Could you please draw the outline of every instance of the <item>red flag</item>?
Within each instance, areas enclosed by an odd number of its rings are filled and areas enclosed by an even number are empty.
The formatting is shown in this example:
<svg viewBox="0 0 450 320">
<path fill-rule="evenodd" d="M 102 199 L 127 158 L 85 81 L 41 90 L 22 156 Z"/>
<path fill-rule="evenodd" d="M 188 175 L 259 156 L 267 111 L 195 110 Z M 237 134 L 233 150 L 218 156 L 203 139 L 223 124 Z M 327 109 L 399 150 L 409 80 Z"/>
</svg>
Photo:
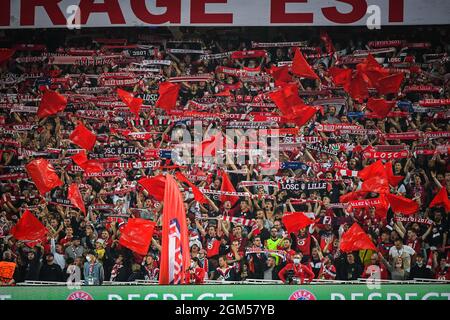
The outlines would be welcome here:
<svg viewBox="0 0 450 320">
<path fill-rule="evenodd" d="M 77 183 L 73 183 L 69 186 L 68 191 L 68 198 L 75 207 L 79 209 L 86 215 L 86 211 L 83 199 L 78 187 Z"/>
<path fill-rule="evenodd" d="M 276 105 L 284 115 L 289 116 L 292 111 L 292 107 L 295 105 L 302 105 L 304 104 L 303 100 L 299 97 L 298 90 L 298 86 L 295 84 L 287 84 L 280 89 L 276 91 L 269 93 L 269 96 Z"/>
<path fill-rule="evenodd" d="M 222 170 L 222 178 L 221 191 L 224 192 L 236 192 L 236 191 L 226 172 Z M 220 199 L 221 202 L 230 201 L 232 206 L 236 205 L 235 204 L 239 199 L 239 197 L 237 196 L 226 195 L 222 195 L 221 194 Z"/>
<path fill-rule="evenodd" d="M 433 269 L 433 259 L 434 251 L 432 250 L 430 250 L 427 261 L 426 268 L 431 269 Z"/>
<path fill-rule="evenodd" d="M 37 114 L 39 118 L 43 118 L 55 114 L 64 110 L 67 104 L 67 98 L 58 93 L 54 91 L 46 90 L 43 95 L 38 108 Z"/>
<path fill-rule="evenodd" d="M 159 176 L 151 177 L 147 177 L 141 178 L 138 182 L 144 189 L 158 201 L 162 201 L 164 198 L 164 192 L 166 181 L 166 177 L 163 175 L 157 175 Z"/>
<path fill-rule="evenodd" d="M 292 73 L 296 75 L 304 78 L 315 79 L 319 79 L 319 78 L 308 63 L 301 52 L 299 48 L 296 48 L 294 57 L 292 65 Z"/>
<path fill-rule="evenodd" d="M 171 83 L 172 82 L 167 82 L 167 81 L 160 84 L 158 92 L 159 93 L 159 97 L 155 105 L 155 107 L 164 109 L 167 111 L 171 110 L 171 109 L 175 108 L 176 104 L 179 94 L 179 86 L 176 84 Z"/>
<path fill-rule="evenodd" d="M 298 105 L 292 107 L 292 112 L 290 115 L 286 116 L 287 121 L 291 121 L 297 125 L 298 127 L 302 127 L 304 125 L 316 114 L 319 109 L 318 107 L 313 107 L 305 105 Z"/>
<path fill-rule="evenodd" d="M 363 180 L 366 180 L 372 177 L 377 176 L 384 176 L 386 175 L 385 168 L 382 161 L 380 160 L 379 160 L 366 167 L 358 172 L 358 177 Z"/>
<path fill-rule="evenodd" d="M 351 82 L 352 78 L 352 69 L 341 69 L 336 67 L 332 67 L 328 70 L 332 78 L 335 85 L 338 86 L 343 86 L 347 91 L 349 90 L 349 86 Z"/>
<path fill-rule="evenodd" d="M 208 203 L 208 201 L 204 195 L 195 184 L 194 184 L 185 177 L 182 173 L 178 171 L 175 175 L 178 180 L 187 184 L 190 186 L 194 195 L 194 199 L 198 202 L 204 204 Z"/>
<path fill-rule="evenodd" d="M 135 98 L 133 94 L 119 88 L 118 87 L 117 92 L 117 93 L 120 99 L 130 108 L 131 112 L 133 112 L 138 118 L 140 110 L 143 103 L 143 99 L 139 98 Z"/>
<path fill-rule="evenodd" d="M 390 75 L 379 79 L 375 86 L 378 91 L 379 94 L 384 95 L 391 93 L 397 94 L 404 79 L 404 74 L 402 73 L 397 73 L 399 74 Z"/>
<path fill-rule="evenodd" d="M 71 156 L 72 160 L 79 166 L 87 173 L 98 173 L 103 171 L 104 169 L 102 164 L 96 160 L 88 160 L 85 150 L 81 150 L 78 154 Z"/>
<path fill-rule="evenodd" d="M 355 76 L 351 81 L 348 87 L 347 91 L 352 98 L 357 101 L 361 101 L 369 97 L 368 86 L 366 79 L 362 73 L 361 72 L 357 72 Z"/>
<path fill-rule="evenodd" d="M 84 126 L 83 123 L 79 122 L 77 126 L 71 134 L 69 138 L 75 144 L 76 144 L 82 148 L 89 150 L 92 150 L 95 144 L 97 139 L 95 134 L 93 133 Z"/>
<path fill-rule="evenodd" d="M 373 176 L 363 182 L 360 190 L 358 191 L 365 192 L 386 193 L 390 192 L 389 191 L 389 184 L 386 176 Z"/>
<path fill-rule="evenodd" d="M 41 158 L 30 161 L 26 166 L 26 169 L 28 174 L 31 178 L 35 184 L 40 194 L 43 196 L 49 191 L 56 187 L 63 185 L 63 183 L 58 176 L 55 171 L 52 165 L 46 160 Z"/>
<path fill-rule="evenodd" d="M 0 48 L 0 65 L 7 61 L 8 60 L 14 55 L 15 51 L 14 49 L 6 48 Z"/>
<path fill-rule="evenodd" d="M 201 142 L 200 146 L 195 148 L 194 153 L 195 157 L 205 157 L 216 156 L 217 151 L 219 150 L 223 150 L 224 148 L 224 140 L 222 135 L 220 132 L 216 134 Z"/>
<path fill-rule="evenodd" d="M 28 241 L 32 242 L 27 244 L 30 246 L 34 246 L 37 242 L 45 240 L 46 235 L 48 231 L 46 227 L 40 222 L 38 218 L 33 215 L 29 210 L 26 210 L 18 221 L 11 229 L 11 234 L 18 240 Z"/>
<path fill-rule="evenodd" d="M 186 272 L 190 265 L 190 253 L 188 231 L 186 221 L 186 214 L 182 195 L 176 182 L 171 175 L 167 175 L 164 193 L 163 223 L 162 232 L 161 258 L 159 284 L 184 284 Z"/>
<path fill-rule="evenodd" d="M 119 240 L 119 244 L 141 255 L 146 255 L 150 246 L 156 222 L 150 221 L 145 219 L 137 218 L 130 218 L 124 227 L 122 228 L 121 233 Z"/>
<path fill-rule="evenodd" d="M 275 81 L 275 86 L 283 86 L 287 84 L 293 80 L 291 75 L 289 73 L 289 68 L 288 66 L 284 66 L 280 67 L 272 66 L 270 70 L 269 71 L 274 79 Z"/>
<path fill-rule="evenodd" d="M 387 101 L 383 99 L 379 99 L 369 98 L 367 105 L 368 108 L 376 115 L 381 118 L 385 118 L 396 104 L 396 102 L 394 101 Z"/>
<path fill-rule="evenodd" d="M 401 213 L 407 215 L 415 214 L 419 209 L 419 205 L 416 201 L 400 196 L 392 194 L 386 194 L 386 196 L 390 204 L 391 208 L 394 213 Z"/>
<path fill-rule="evenodd" d="M 344 252 L 350 252 L 358 250 L 362 250 L 364 249 L 377 251 L 377 249 L 369 237 L 360 226 L 355 222 L 342 236 L 340 243 L 340 250 Z"/>
<path fill-rule="evenodd" d="M 376 60 L 370 53 L 364 62 L 357 65 L 357 70 L 363 73 L 367 78 L 370 86 L 373 87 L 376 85 L 380 78 L 381 78 L 385 77 L 389 75 L 389 71 L 383 68 Z"/>
<path fill-rule="evenodd" d="M 450 202 L 448 198 L 448 195 L 447 190 L 445 186 L 443 186 L 436 195 L 431 202 L 429 206 L 429 207 L 442 206 L 444 207 L 446 212 L 450 212 Z"/>
<path fill-rule="evenodd" d="M 287 228 L 288 233 L 295 233 L 300 230 L 316 222 L 312 219 L 306 216 L 304 212 L 287 212 L 283 214 L 282 221 L 283 225 Z"/>
</svg>

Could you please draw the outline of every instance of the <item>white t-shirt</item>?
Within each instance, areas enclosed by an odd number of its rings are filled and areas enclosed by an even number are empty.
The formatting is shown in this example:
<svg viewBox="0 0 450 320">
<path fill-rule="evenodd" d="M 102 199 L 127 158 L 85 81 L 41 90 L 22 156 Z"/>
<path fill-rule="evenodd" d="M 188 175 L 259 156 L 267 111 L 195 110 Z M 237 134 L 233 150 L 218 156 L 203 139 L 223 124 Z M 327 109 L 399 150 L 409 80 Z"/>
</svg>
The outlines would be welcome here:
<svg viewBox="0 0 450 320">
<path fill-rule="evenodd" d="M 402 245 L 404 246 L 399 250 L 394 246 L 390 248 L 389 252 L 390 258 L 391 256 L 394 261 L 394 265 L 395 263 L 395 259 L 400 256 L 403 260 L 403 265 L 406 272 L 410 272 L 411 258 L 415 253 L 415 250 L 411 247 L 406 245 Z"/>
</svg>

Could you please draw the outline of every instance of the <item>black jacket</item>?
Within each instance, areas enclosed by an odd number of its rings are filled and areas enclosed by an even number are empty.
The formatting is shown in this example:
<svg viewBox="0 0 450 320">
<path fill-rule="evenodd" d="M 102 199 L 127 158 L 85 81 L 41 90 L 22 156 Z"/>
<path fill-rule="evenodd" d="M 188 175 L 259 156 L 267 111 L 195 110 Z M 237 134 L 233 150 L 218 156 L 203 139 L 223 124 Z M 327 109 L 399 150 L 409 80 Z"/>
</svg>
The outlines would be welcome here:
<svg viewBox="0 0 450 320">
<path fill-rule="evenodd" d="M 420 268 L 416 263 L 411 269 L 410 272 L 409 279 L 420 278 L 425 279 L 429 279 L 433 278 L 433 274 L 431 270 L 424 265 L 423 264 Z"/>
<path fill-rule="evenodd" d="M 61 267 L 58 264 L 54 263 L 50 265 L 46 263 L 41 267 L 41 269 L 39 275 L 39 280 L 41 281 L 45 281 L 62 282 L 65 280 L 64 279 Z"/>
</svg>

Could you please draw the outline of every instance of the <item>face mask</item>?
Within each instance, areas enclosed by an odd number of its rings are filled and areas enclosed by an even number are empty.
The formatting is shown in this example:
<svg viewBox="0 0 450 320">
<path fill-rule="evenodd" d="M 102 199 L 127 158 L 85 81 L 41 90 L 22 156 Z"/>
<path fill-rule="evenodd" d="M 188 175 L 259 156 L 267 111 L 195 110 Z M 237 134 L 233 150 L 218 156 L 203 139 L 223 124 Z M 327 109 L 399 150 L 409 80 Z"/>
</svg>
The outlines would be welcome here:
<svg viewBox="0 0 450 320">
<path fill-rule="evenodd" d="M 418 267 L 422 267 L 423 266 L 423 262 L 417 262 Z"/>
<path fill-rule="evenodd" d="M 191 264 L 191 268 L 195 268 L 195 263 L 193 261 Z"/>
<path fill-rule="evenodd" d="M 87 256 L 86 259 L 88 262 L 91 262 L 91 257 L 89 256 Z"/>
<path fill-rule="evenodd" d="M 293 259 L 294 264 L 300 264 L 300 259 Z"/>
</svg>

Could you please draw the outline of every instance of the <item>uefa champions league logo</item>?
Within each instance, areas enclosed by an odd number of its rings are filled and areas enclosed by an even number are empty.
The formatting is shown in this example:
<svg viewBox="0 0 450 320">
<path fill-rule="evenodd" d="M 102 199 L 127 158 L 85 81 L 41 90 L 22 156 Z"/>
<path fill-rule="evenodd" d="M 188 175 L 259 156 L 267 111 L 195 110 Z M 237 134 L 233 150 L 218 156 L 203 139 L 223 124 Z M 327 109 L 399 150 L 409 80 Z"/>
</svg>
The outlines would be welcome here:
<svg viewBox="0 0 450 320">
<path fill-rule="evenodd" d="M 68 300 L 94 300 L 94 298 L 89 294 L 83 291 L 76 291 L 72 293 L 65 299 Z"/>
<path fill-rule="evenodd" d="M 302 289 L 295 291 L 289 298 L 289 300 L 317 300 L 315 296 L 309 291 Z"/>
</svg>

